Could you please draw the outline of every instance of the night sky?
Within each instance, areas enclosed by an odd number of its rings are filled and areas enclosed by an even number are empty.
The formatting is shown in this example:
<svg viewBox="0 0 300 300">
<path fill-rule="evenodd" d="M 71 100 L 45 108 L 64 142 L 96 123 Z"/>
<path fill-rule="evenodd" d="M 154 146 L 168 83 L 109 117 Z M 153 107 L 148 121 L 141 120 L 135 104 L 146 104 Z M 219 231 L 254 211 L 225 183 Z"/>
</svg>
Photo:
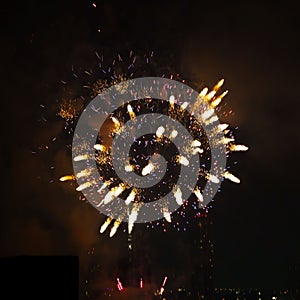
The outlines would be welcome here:
<svg viewBox="0 0 300 300">
<path fill-rule="evenodd" d="M 98 235 L 98 229 L 103 219 L 92 206 L 78 200 L 79 194 L 74 191 L 76 185 L 58 183 L 59 176 L 72 173 L 71 157 L 66 148 L 72 137 L 63 132 L 64 121 L 56 116 L 57 101 L 62 97 L 61 82 L 70 78 L 72 64 L 79 69 L 94 64 L 96 51 L 104 54 L 104 59 L 111 60 L 119 53 L 125 56 L 132 50 L 140 55 L 154 51 L 157 67 L 170 68 L 191 82 L 211 87 L 221 78 L 225 78 L 225 88 L 231 91 L 224 101 L 226 110 L 235 112 L 225 119 L 234 128 L 237 141 L 250 147 L 247 153 L 233 153 L 230 162 L 238 161 L 231 169 L 242 180 L 240 185 L 225 181 L 210 213 L 213 222 L 212 237 L 215 247 L 215 287 L 265 287 L 278 288 L 288 286 L 289 267 L 300 261 L 300 205 L 298 193 L 299 106 L 299 18 L 297 9 L 286 0 L 280 4 L 269 1 L 262 3 L 249 1 L 238 4 L 224 2 L 219 5 L 205 1 L 154 1 L 136 2 L 94 1 L 96 8 L 91 1 L 17 1 L 2 8 L 3 30 L 2 37 L 2 96 L 2 173 L 1 238 L 1 255 L 39 254 L 52 255 L 80 255 L 83 266 L 91 263 L 87 253 L 95 244 L 100 257 L 104 257 L 108 268 L 123 258 L 122 249 L 126 249 L 126 234 L 121 232 L 112 239 Z M 169 241 L 176 251 L 168 250 L 170 255 L 153 263 L 157 273 L 166 265 L 180 274 L 184 259 L 184 245 L 177 233 L 161 234 L 161 230 L 147 230 L 150 252 L 155 252 L 155 245 Z M 33 154 L 39 146 L 44 147 Z M 183 234 L 186 240 L 188 232 Z"/>
</svg>

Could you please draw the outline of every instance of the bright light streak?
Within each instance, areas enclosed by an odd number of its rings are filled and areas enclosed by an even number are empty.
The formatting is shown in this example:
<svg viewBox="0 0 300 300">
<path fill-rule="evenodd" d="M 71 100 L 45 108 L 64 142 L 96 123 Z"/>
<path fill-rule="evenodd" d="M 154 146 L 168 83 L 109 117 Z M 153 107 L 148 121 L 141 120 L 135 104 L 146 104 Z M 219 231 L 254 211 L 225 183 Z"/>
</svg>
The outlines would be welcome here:
<svg viewBox="0 0 300 300">
<path fill-rule="evenodd" d="M 160 138 L 162 137 L 164 132 L 165 132 L 165 130 L 163 126 L 161 126 L 157 129 L 156 134 L 156 135 L 159 139 Z"/>
<path fill-rule="evenodd" d="M 215 115 L 216 116 L 212 116 L 211 118 L 206 121 L 206 124 L 210 124 L 218 121 L 218 117 Z"/>
<path fill-rule="evenodd" d="M 101 188 L 96 191 L 99 193 L 104 189 L 106 188 L 104 187 L 107 187 L 110 183 L 110 181 L 105 181 L 101 187 Z"/>
<path fill-rule="evenodd" d="M 189 164 L 189 160 L 185 157 L 181 155 L 178 155 L 177 157 L 177 161 L 181 164 L 185 166 L 188 166 Z"/>
<path fill-rule="evenodd" d="M 132 172 L 134 169 L 135 168 L 131 165 L 126 165 L 125 167 L 125 171 L 128 172 Z"/>
<path fill-rule="evenodd" d="M 103 232 L 104 234 L 104 232 L 107 228 L 113 219 L 110 217 L 109 216 L 101 227 L 100 230 L 101 235 Z"/>
<path fill-rule="evenodd" d="M 115 131 L 118 131 L 121 127 L 121 125 L 118 119 L 114 117 L 111 118 L 113 122 L 115 127 Z"/>
<path fill-rule="evenodd" d="M 204 200 L 202 195 L 198 187 L 196 187 L 196 190 L 195 188 L 194 193 L 199 200 L 201 202 L 205 201 Z"/>
<path fill-rule="evenodd" d="M 176 138 L 177 134 L 178 136 L 178 131 L 176 130 L 172 130 L 171 135 L 170 133 L 170 138 Z"/>
<path fill-rule="evenodd" d="M 65 181 L 74 180 L 75 178 L 75 176 L 73 175 L 65 175 L 67 176 L 62 176 L 59 180 L 63 182 Z"/>
<path fill-rule="evenodd" d="M 201 97 L 207 96 L 206 95 L 208 91 L 208 89 L 206 86 L 199 94 L 200 98 Z"/>
<path fill-rule="evenodd" d="M 191 152 L 194 156 L 196 153 L 200 153 L 200 154 L 204 152 L 204 150 L 198 147 L 202 146 L 201 145 L 201 142 L 199 140 L 196 140 L 192 141 L 192 147 L 196 147 L 192 149 Z"/>
<path fill-rule="evenodd" d="M 97 206 L 98 207 L 103 204 L 105 205 L 106 204 L 111 203 L 109 202 L 113 201 L 114 197 L 114 193 L 113 191 L 109 191 L 109 193 L 108 191 L 104 198 Z"/>
<path fill-rule="evenodd" d="M 118 219 L 114 222 L 114 224 L 111 230 L 109 235 L 110 237 L 110 238 L 114 236 L 117 231 L 117 230 L 120 225 L 122 221 Z"/>
<path fill-rule="evenodd" d="M 162 295 L 164 291 L 164 287 L 166 283 L 167 279 L 167 276 L 165 276 L 165 277 L 162 284 L 161 289 L 160 287 L 159 295 Z"/>
<path fill-rule="evenodd" d="M 123 291 L 124 289 L 121 282 L 119 278 L 117 278 L 117 287 L 119 291 Z"/>
<path fill-rule="evenodd" d="M 134 224 L 137 219 L 138 214 L 138 210 L 135 206 L 132 210 L 131 214 L 129 215 L 128 226 L 128 233 L 131 234 Z"/>
<path fill-rule="evenodd" d="M 169 102 L 171 106 L 174 106 L 175 99 L 174 95 L 171 95 L 169 99 Z"/>
<path fill-rule="evenodd" d="M 143 280 L 144 279 L 140 278 L 140 288 L 143 288 L 144 284 L 143 286 Z"/>
<path fill-rule="evenodd" d="M 179 187 L 178 186 L 174 192 L 173 191 L 175 199 L 178 205 L 182 205 L 183 204 L 182 193 Z"/>
<path fill-rule="evenodd" d="M 206 110 L 202 115 L 202 117 L 204 120 L 208 120 L 214 113 L 214 109 L 210 109 Z"/>
<path fill-rule="evenodd" d="M 193 148 L 191 152 L 194 156 L 196 153 L 200 153 L 200 154 L 204 152 L 204 150 L 198 147 L 194 148 Z"/>
<path fill-rule="evenodd" d="M 125 190 L 125 186 L 122 182 L 121 184 L 113 188 L 112 189 L 113 193 L 114 191 L 114 196 L 117 197 Z"/>
<path fill-rule="evenodd" d="M 240 183 L 240 179 L 235 176 L 231 173 L 227 171 L 223 174 L 223 177 L 230 180 L 231 181 L 236 183 Z"/>
<path fill-rule="evenodd" d="M 78 177 L 76 178 L 80 178 L 85 177 L 90 175 L 92 171 L 90 170 L 92 169 L 86 169 L 84 170 L 83 170 L 79 172 L 78 172 L 76 176 Z"/>
<path fill-rule="evenodd" d="M 131 105 L 129 103 L 127 106 L 127 110 L 129 114 L 131 120 L 135 118 L 135 114 L 133 110 Z"/>
<path fill-rule="evenodd" d="M 222 79 L 214 86 L 213 90 L 216 91 L 218 91 L 223 84 L 224 83 L 224 79 Z"/>
<path fill-rule="evenodd" d="M 233 151 L 247 151 L 248 149 L 248 147 L 244 145 L 237 145 L 233 144 L 231 145 L 230 146 L 230 150 Z"/>
<path fill-rule="evenodd" d="M 166 283 L 168 277 L 166 276 L 165 276 L 162 286 L 164 287 Z"/>
<path fill-rule="evenodd" d="M 136 194 L 136 193 L 135 189 L 132 189 L 132 190 L 128 196 L 125 201 L 125 204 L 128 205 L 132 202 L 134 201 Z"/>
<path fill-rule="evenodd" d="M 167 207 L 163 208 L 163 212 L 164 218 L 165 218 L 167 222 L 171 223 L 172 222 L 171 217 L 171 215 L 167 208 L 165 208 Z"/>
<path fill-rule="evenodd" d="M 212 174 L 208 174 L 207 176 L 208 180 L 209 180 L 214 183 L 219 183 L 219 179 L 214 175 Z"/>
<path fill-rule="evenodd" d="M 124 184 L 121 183 L 119 186 L 114 187 L 109 191 L 107 193 L 104 198 L 97 206 L 98 207 L 103 204 L 105 205 L 111 202 L 114 198 L 119 196 L 125 189 L 126 188 Z M 105 182 L 104 184 L 106 184 Z"/>
<path fill-rule="evenodd" d="M 226 137 L 222 138 L 220 142 L 224 144 L 227 144 L 234 141 L 234 138 L 229 138 Z"/>
<path fill-rule="evenodd" d="M 106 151 L 106 147 L 104 145 L 100 144 L 95 144 L 94 147 L 95 150 L 102 151 Z"/>
<path fill-rule="evenodd" d="M 215 108 L 216 107 L 219 105 L 222 100 L 223 96 L 224 98 L 228 92 L 228 90 L 227 90 L 224 92 L 219 96 L 211 102 L 211 106 Z"/>
<path fill-rule="evenodd" d="M 155 167 L 153 163 L 150 162 L 147 166 L 144 167 L 142 171 L 142 175 L 145 176 L 149 174 L 153 171 Z"/>
<path fill-rule="evenodd" d="M 76 191 L 81 191 L 93 185 L 93 182 L 89 181 L 90 182 L 86 182 L 80 185 L 76 188 Z"/>
<path fill-rule="evenodd" d="M 223 131 L 228 128 L 229 124 L 223 123 L 225 124 L 219 124 L 218 127 L 221 131 Z"/>
<path fill-rule="evenodd" d="M 189 103 L 187 102 L 185 102 L 180 106 L 181 110 L 184 110 L 188 107 Z"/>
<path fill-rule="evenodd" d="M 79 161 L 86 160 L 90 157 L 86 154 L 84 155 L 79 155 L 73 158 L 75 159 L 72 160 L 76 161 Z"/>
<path fill-rule="evenodd" d="M 205 96 L 207 100 L 211 100 L 215 95 L 216 93 L 217 92 L 213 90 L 213 91 L 210 92 Z"/>
<path fill-rule="evenodd" d="M 200 147 L 201 146 L 201 142 L 198 140 L 193 140 L 192 143 L 192 147 Z"/>
</svg>

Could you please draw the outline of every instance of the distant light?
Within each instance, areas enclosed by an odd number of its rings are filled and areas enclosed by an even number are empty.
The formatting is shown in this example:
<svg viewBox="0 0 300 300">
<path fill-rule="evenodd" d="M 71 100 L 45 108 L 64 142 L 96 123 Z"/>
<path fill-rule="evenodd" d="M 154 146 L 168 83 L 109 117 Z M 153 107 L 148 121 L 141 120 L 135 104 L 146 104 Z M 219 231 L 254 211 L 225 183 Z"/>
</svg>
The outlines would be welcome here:
<svg viewBox="0 0 300 300">
<path fill-rule="evenodd" d="M 167 276 L 165 276 L 162 286 L 165 286 L 167 280 Z"/>
<path fill-rule="evenodd" d="M 164 291 L 164 287 L 161 287 L 159 293 L 159 295 L 162 295 Z"/>
<path fill-rule="evenodd" d="M 119 278 L 117 278 L 117 287 L 119 291 L 123 291 L 124 289 L 122 285 L 122 283 L 121 283 Z"/>
<path fill-rule="evenodd" d="M 143 288 L 143 280 L 144 279 L 140 278 L 140 288 Z"/>
</svg>

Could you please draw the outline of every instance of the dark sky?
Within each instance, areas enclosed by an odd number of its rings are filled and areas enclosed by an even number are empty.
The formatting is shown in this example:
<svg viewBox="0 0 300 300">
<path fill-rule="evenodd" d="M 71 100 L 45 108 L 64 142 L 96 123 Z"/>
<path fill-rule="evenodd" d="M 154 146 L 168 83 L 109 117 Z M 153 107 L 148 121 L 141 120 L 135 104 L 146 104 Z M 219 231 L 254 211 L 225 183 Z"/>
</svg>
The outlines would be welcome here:
<svg viewBox="0 0 300 300">
<path fill-rule="evenodd" d="M 300 260 L 300 207 L 297 187 L 299 134 L 298 116 L 299 104 L 299 19 L 296 8 L 287 1 L 276 4 L 270 1 L 262 3 L 252 1 L 229 4 L 225 1 L 220 5 L 199 1 L 172 1 L 132 2 L 95 1 L 97 8 L 93 7 L 92 1 L 35 1 L 15 2 L 3 8 L 2 61 L 4 95 L 2 99 L 2 157 L 4 178 L 1 214 L 1 255 L 32 254 L 80 254 L 86 264 L 86 251 L 96 243 L 104 257 L 111 263 L 121 255 L 120 247 L 126 246 L 126 234 L 111 240 L 99 236 L 97 232 L 102 219 L 90 205 L 79 201 L 73 186 L 57 184 L 57 179 L 63 174 L 72 173 L 71 160 L 65 146 L 70 141 L 70 137 L 61 133 L 63 124 L 55 115 L 55 101 L 61 97 L 61 82 L 70 76 L 72 65 L 83 67 L 93 64 L 96 49 L 110 59 L 120 53 L 128 53 L 131 49 L 138 53 L 155 52 L 158 65 L 168 66 L 192 82 L 211 86 L 221 78 L 225 78 L 225 87 L 231 91 L 225 99 L 226 109 L 235 111 L 225 121 L 239 128 L 235 133 L 238 142 L 250 145 L 250 152 L 232 154 L 238 163 L 233 169 L 243 182 L 239 185 L 224 181 L 221 193 L 216 200 L 211 214 L 216 255 L 215 286 L 279 287 L 288 285 L 289 267 Z M 41 145 L 50 145 L 48 149 L 40 150 L 36 156 L 30 152 Z M 51 138 L 59 136 L 58 143 L 51 143 Z M 170 256 L 176 269 L 176 257 Z M 47 117 L 47 122 L 41 120 L 42 115 Z M 155 238 L 159 241 L 162 237 L 158 234 Z M 182 246 L 177 240 L 176 247 Z"/>
</svg>

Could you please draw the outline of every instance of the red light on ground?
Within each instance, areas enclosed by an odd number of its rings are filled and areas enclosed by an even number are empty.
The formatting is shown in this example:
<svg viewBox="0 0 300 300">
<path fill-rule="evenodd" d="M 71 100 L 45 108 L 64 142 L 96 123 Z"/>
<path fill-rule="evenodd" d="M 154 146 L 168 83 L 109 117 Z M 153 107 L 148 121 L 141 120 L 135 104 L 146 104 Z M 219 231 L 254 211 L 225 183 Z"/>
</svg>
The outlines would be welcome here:
<svg viewBox="0 0 300 300">
<path fill-rule="evenodd" d="M 117 287 L 119 291 L 123 291 L 124 289 L 122 285 L 122 283 L 121 283 L 119 278 L 117 278 Z"/>
<path fill-rule="evenodd" d="M 144 279 L 140 278 L 140 288 L 143 288 L 143 280 Z"/>
</svg>

